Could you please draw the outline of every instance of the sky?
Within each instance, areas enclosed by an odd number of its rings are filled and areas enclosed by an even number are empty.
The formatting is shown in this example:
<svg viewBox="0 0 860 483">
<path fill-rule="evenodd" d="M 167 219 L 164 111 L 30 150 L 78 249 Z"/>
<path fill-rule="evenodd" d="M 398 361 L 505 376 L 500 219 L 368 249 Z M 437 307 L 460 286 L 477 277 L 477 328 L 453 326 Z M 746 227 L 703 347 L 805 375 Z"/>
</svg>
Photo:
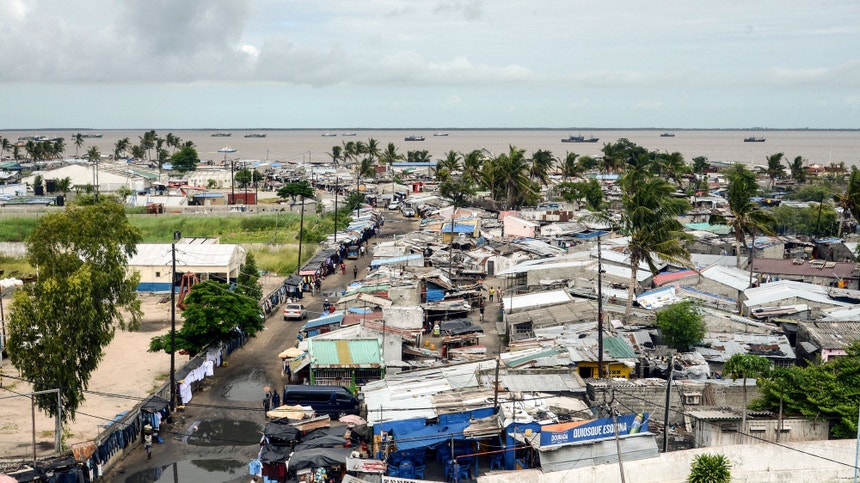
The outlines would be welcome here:
<svg viewBox="0 0 860 483">
<path fill-rule="evenodd" d="M 661 1 L 499 0 L 1 0 L 0 5 L 0 129 L 77 128 L 110 129 L 277 128 L 677 128 L 792 128 L 859 129 L 860 121 L 860 3 L 856 0 L 789 2 L 782 0 Z"/>
</svg>

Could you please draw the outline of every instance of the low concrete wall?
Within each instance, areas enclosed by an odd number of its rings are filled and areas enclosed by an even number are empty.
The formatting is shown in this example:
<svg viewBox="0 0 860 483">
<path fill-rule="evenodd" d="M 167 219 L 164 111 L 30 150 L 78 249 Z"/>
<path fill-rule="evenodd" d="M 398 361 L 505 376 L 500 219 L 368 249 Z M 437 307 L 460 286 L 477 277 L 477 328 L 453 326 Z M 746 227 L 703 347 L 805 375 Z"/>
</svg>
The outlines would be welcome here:
<svg viewBox="0 0 860 483">
<path fill-rule="evenodd" d="M 623 463 L 625 474 L 628 479 L 637 483 L 684 483 L 689 474 L 691 462 L 696 455 L 704 453 L 725 455 L 731 462 L 732 483 L 831 483 L 849 481 L 853 476 L 853 468 L 856 440 L 832 440 L 807 443 L 792 443 L 779 446 L 768 444 L 723 446 L 718 448 L 705 448 L 661 454 L 660 457 Z M 478 478 L 478 483 L 519 483 L 526 481 L 533 483 L 560 483 L 574 481 L 578 483 L 603 483 L 609 481 L 619 481 L 619 468 L 617 464 L 603 465 L 544 474 L 538 470 L 513 471 L 492 473 Z"/>
</svg>

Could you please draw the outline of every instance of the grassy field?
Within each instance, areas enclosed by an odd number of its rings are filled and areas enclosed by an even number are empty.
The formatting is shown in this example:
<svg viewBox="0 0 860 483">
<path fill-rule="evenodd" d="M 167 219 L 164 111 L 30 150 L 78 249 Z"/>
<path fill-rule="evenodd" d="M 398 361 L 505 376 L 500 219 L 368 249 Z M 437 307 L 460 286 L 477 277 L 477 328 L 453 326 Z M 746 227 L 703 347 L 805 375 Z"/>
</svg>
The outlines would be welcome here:
<svg viewBox="0 0 860 483">
<path fill-rule="evenodd" d="M 258 268 L 280 274 L 288 274 L 296 269 L 300 220 L 299 213 L 276 213 L 261 214 L 234 214 L 221 216 L 173 215 L 152 215 L 132 214 L 128 215 L 131 224 L 140 230 L 144 243 L 168 243 L 172 241 L 174 231 L 180 231 L 184 238 L 219 238 L 221 243 L 242 244 L 255 256 Z M 317 243 L 334 230 L 332 217 L 319 217 L 306 211 L 304 219 L 304 231 L 303 260 L 307 260 L 315 251 Z M 38 216 L 0 217 L 0 242 L 23 242 L 38 224 Z M 21 276 L 34 272 L 25 260 L 12 257 L 0 257 L 0 262 L 7 276 Z M 345 226 L 346 217 L 342 216 L 339 220 L 341 227 Z"/>
</svg>

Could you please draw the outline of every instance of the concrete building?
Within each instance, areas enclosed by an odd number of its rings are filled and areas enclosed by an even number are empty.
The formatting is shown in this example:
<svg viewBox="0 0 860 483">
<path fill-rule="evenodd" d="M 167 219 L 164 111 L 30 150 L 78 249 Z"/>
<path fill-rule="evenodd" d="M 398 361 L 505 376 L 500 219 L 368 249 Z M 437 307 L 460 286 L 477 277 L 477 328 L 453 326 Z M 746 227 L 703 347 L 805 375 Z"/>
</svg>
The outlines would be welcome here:
<svg viewBox="0 0 860 483">
<path fill-rule="evenodd" d="M 127 270 L 140 274 L 140 281 L 137 291 L 150 292 L 170 292 L 172 279 L 177 285 L 183 273 L 194 273 L 202 280 L 212 279 L 226 282 L 235 281 L 238 276 L 241 265 L 245 263 L 247 252 L 242 246 L 231 244 L 220 244 L 213 240 L 188 239 L 178 242 L 175 249 L 176 265 L 176 276 L 172 275 L 173 251 L 170 244 L 138 244 L 137 253 L 129 258 Z"/>
</svg>

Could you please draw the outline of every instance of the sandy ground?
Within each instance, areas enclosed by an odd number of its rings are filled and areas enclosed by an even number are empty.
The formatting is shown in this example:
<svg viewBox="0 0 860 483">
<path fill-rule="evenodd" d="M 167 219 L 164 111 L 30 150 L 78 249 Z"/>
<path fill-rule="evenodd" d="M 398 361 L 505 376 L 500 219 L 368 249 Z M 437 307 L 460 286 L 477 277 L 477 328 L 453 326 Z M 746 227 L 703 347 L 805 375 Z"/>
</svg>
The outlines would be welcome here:
<svg viewBox="0 0 860 483">
<path fill-rule="evenodd" d="M 118 413 L 129 410 L 139 401 L 147 397 L 169 380 L 170 358 L 167 353 L 147 353 L 150 338 L 170 331 L 170 301 L 162 302 L 166 295 L 141 294 L 141 300 L 144 314 L 140 330 L 135 332 L 117 331 L 113 341 L 107 348 L 102 362 L 92 375 L 85 401 L 78 411 L 75 420 L 67 425 L 65 439 L 66 445 L 92 440 L 100 431 L 99 425 L 112 420 Z M 0 459 L 33 459 L 33 422 L 30 399 L 24 396 L 33 390 L 29 384 L 7 377 L 3 377 L 0 398 L 13 397 L 0 400 Z M 55 421 L 36 409 L 35 420 L 36 452 L 39 457 L 53 455 Z M 265 293 L 282 282 L 283 278 L 272 275 L 262 278 Z M 3 360 L 2 375 L 18 377 L 18 372 L 7 359 Z M 176 368 L 181 368 L 189 357 L 177 355 Z M 177 326 L 181 326 L 181 318 L 177 310 Z"/>
</svg>

